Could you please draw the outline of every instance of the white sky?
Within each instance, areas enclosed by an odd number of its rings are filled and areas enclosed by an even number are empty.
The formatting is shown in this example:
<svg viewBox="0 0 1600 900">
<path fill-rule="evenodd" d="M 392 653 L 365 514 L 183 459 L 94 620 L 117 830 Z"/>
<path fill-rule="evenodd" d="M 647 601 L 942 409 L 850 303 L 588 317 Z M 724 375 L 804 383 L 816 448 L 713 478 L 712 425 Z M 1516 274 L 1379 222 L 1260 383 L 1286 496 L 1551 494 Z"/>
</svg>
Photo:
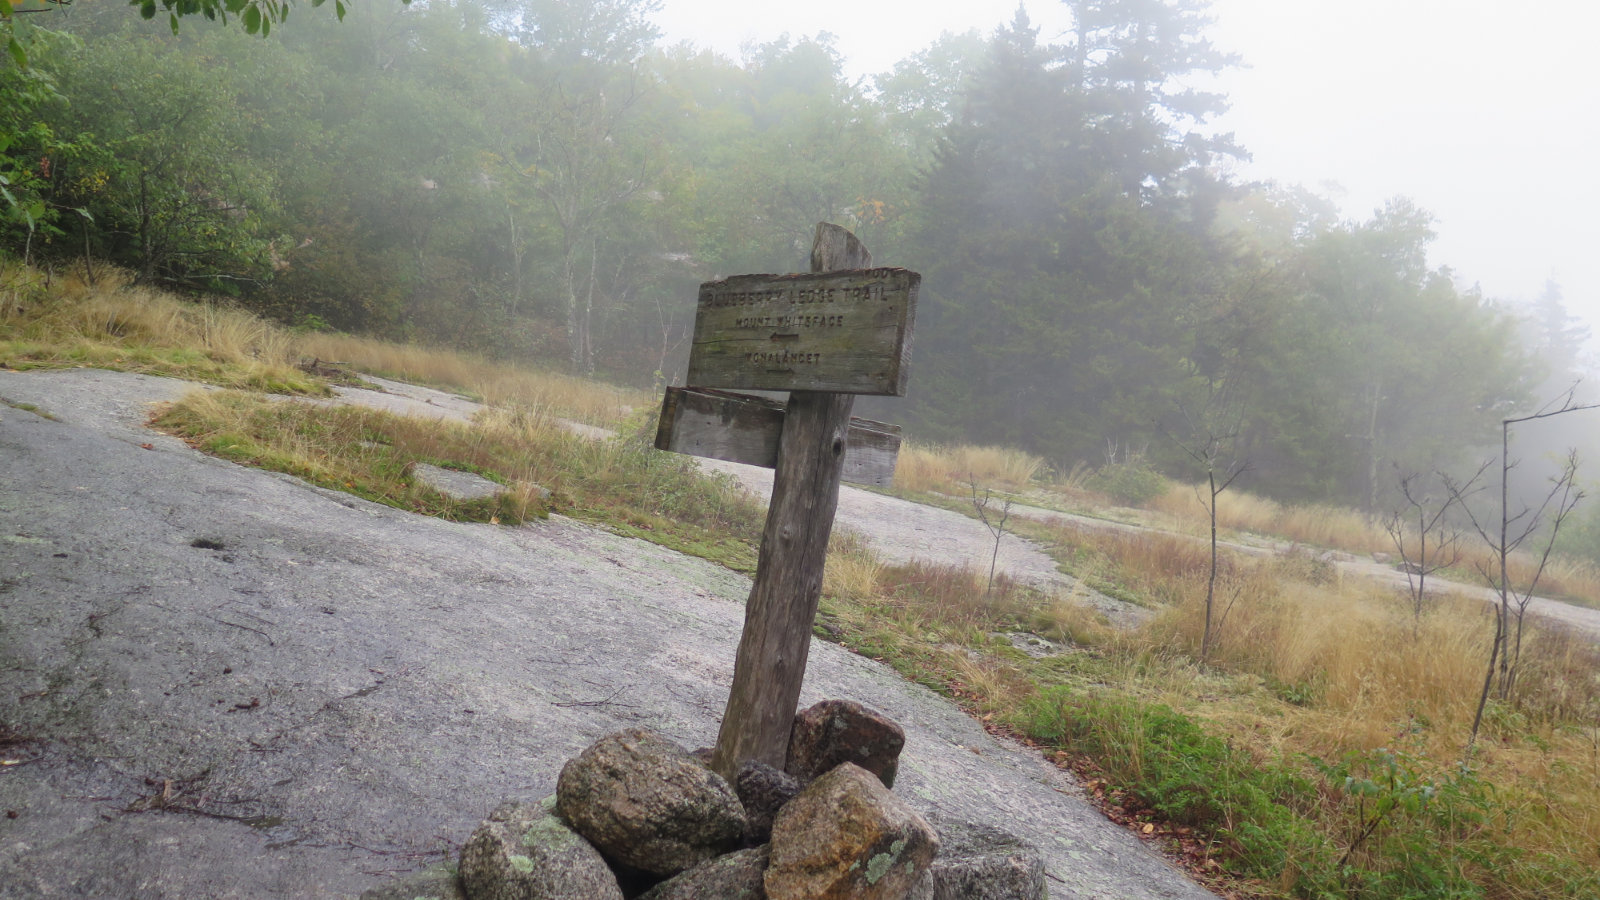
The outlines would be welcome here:
<svg viewBox="0 0 1600 900">
<path fill-rule="evenodd" d="M 1490 297 L 1531 301 L 1551 276 L 1562 285 L 1568 310 L 1585 317 L 1600 334 L 1600 162 L 1600 51 L 1600 3 L 1593 0 L 1214 0 L 1211 38 L 1220 48 L 1240 54 L 1248 68 L 1229 73 L 1220 82 L 1234 108 L 1215 125 L 1232 132 L 1255 159 L 1238 171 L 1241 177 L 1303 184 L 1339 202 L 1346 217 L 1365 219 L 1389 197 L 1404 194 L 1435 215 L 1438 235 L 1430 262 L 1453 267 L 1463 288 L 1478 283 Z M 666 0 L 656 20 L 669 42 L 686 41 L 739 58 L 742 43 L 830 31 L 854 77 L 880 72 L 935 40 L 941 32 L 979 28 L 986 33 L 1012 17 L 1016 2 L 959 0 L 819 0 L 771 4 L 738 0 Z M 1068 15 L 1059 2 L 1024 0 L 1044 40 L 1058 34 Z"/>
</svg>

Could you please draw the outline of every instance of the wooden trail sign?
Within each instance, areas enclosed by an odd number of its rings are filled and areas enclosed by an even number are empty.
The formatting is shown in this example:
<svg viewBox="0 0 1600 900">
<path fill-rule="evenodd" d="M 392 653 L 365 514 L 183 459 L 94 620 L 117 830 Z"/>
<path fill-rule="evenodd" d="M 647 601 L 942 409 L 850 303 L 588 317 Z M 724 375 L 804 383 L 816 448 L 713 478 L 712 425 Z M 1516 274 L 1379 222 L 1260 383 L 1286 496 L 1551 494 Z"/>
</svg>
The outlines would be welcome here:
<svg viewBox="0 0 1600 900">
<path fill-rule="evenodd" d="M 818 224 L 810 262 L 813 276 L 847 270 L 846 277 L 748 276 L 702 286 L 700 315 L 723 316 L 736 303 L 742 310 L 721 333 L 697 318 L 689 381 L 695 387 L 763 388 L 791 391 L 783 414 L 774 458 L 774 482 L 732 683 L 711 766 L 731 781 L 744 761 L 753 759 L 782 769 L 806 667 L 826 555 L 850 438 L 854 393 L 903 393 L 918 275 L 898 269 L 870 270 L 871 256 L 852 233 L 836 225 Z M 764 460 L 767 450 L 762 442 L 751 450 L 742 437 L 710 440 L 719 452 L 760 455 Z M 730 425 L 770 415 L 743 403 L 724 403 Z M 862 335 L 861 346 L 872 348 L 856 353 L 856 343 L 828 343 L 835 335 Z M 680 408 L 710 392 L 685 392 L 678 397 Z M 679 426 L 664 422 L 670 445 Z M 741 430 L 752 432 L 771 428 L 770 424 Z M 868 360 L 836 366 L 836 360 Z"/>
<path fill-rule="evenodd" d="M 655 445 L 658 449 L 770 468 L 777 467 L 780 439 L 785 417 L 785 404 L 763 397 L 707 389 L 668 387 L 665 394 Z M 891 485 L 901 439 L 899 426 L 854 417 L 850 418 L 841 481 L 885 487 Z"/>
<path fill-rule="evenodd" d="M 911 333 L 920 275 L 901 268 L 862 269 L 786 275 L 743 275 L 701 285 L 687 379 L 692 387 L 818 391 L 900 396 L 904 394 Z"/>
</svg>

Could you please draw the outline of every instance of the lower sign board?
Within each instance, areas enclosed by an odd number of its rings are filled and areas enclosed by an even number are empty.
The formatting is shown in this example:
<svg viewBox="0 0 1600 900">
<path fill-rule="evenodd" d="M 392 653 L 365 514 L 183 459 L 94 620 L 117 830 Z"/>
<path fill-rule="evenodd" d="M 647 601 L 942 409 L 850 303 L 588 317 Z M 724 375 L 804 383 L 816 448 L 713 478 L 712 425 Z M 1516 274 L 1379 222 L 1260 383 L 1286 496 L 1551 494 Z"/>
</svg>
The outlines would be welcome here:
<svg viewBox="0 0 1600 900">
<path fill-rule="evenodd" d="M 902 396 L 906 385 L 913 321 L 920 274 L 899 268 L 876 268 L 811 274 L 738 276 L 701 285 L 687 377 L 687 382 L 698 387 L 829 392 Z"/>
<path fill-rule="evenodd" d="M 776 466 L 785 411 L 782 403 L 762 397 L 705 389 L 669 387 L 666 392 L 656 438 L 657 449 L 772 468 Z M 842 481 L 886 487 L 891 484 L 900 442 L 900 427 L 852 417 L 847 438 Z"/>
</svg>

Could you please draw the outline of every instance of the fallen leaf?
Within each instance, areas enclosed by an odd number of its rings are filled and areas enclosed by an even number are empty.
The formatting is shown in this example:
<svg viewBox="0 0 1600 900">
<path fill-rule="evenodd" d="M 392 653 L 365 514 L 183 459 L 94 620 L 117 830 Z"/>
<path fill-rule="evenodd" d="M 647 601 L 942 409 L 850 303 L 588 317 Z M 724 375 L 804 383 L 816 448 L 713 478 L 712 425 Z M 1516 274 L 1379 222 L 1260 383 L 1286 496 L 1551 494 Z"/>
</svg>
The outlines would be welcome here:
<svg viewBox="0 0 1600 900">
<path fill-rule="evenodd" d="M 153 450 L 154 448 L 153 444 L 149 443 L 143 443 L 139 445 L 142 449 Z"/>
<path fill-rule="evenodd" d="M 1150 823 L 1146 823 L 1141 829 L 1141 833 L 1146 834 L 1152 834 L 1155 828 L 1154 824 Z"/>
</svg>

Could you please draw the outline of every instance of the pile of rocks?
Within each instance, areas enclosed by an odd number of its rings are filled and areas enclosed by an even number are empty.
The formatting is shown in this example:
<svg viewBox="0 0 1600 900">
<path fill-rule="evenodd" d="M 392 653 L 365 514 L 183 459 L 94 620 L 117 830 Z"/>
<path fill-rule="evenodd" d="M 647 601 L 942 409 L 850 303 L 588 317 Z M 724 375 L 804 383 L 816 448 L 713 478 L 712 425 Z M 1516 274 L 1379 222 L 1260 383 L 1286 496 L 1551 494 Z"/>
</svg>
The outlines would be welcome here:
<svg viewBox="0 0 1600 900">
<path fill-rule="evenodd" d="M 1036 850 L 994 828 L 951 822 L 936 828 L 892 793 L 904 731 L 882 715 L 850 701 L 825 701 L 796 716 L 785 772 L 751 760 L 742 767 L 731 785 L 707 766 L 709 751 L 689 752 L 656 733 L 634 728 L 601 739 L 563 767 L 555 795 L 541 803 L 509 803 L 494 811 L 462 848 L 458 873 L 434 871 L 364 894 L 362 900 L 625 900 L 844 900 L 1039 900 L 1046 896 L 1042 863 Z"/>
</svg>

